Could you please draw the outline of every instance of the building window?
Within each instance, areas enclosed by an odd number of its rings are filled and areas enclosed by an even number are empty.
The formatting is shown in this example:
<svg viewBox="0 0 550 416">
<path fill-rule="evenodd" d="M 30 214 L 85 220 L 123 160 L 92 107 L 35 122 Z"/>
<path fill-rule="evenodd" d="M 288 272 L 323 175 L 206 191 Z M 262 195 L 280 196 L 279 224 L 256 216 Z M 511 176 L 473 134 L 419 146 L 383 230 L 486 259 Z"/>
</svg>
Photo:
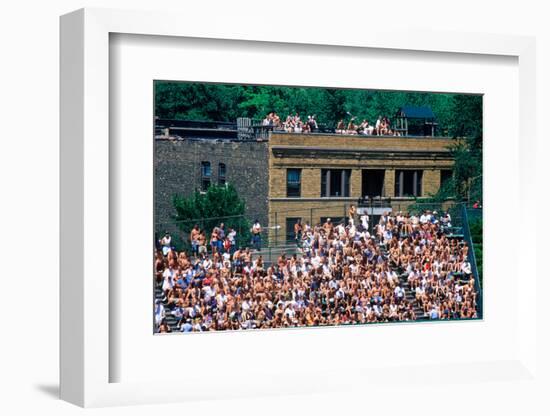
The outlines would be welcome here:
<svg viewBox="0 0 550 416">
<path fill-rule="evenodd" d="M 204 192 L 205 191 L 207 190 L 211 183 L 211 179 L 212 173 L 211 166 L 210 162 L 206 161 L 202 161 L 204 162 L 201 162 L 201 188 Z"/>
<path fill-rule="evenodd" d="M 331 169 L 322 169 L 321 174 L 321 197 L 349 197 L 350 191 L 350 182 L 351 170 Z"/>
<path fill-rule="evenodd" d="M 225 185 L 226 181 L 226 165 L 223 163 L 219 163 L 218 168 L 218 184 L 221 185 Z"/>
<path fill-rule="evenodd" d="M 371 198 L 384 196 L 384 188 L 385 170 L 371 169 L 362 169 L 362 197 L 367 196 Z"/>
<path fill-rule="evenodd" d="M 397 170 L 395 178 L 395 197 L 401 197 L 422 196 L 422 170 Z"/>
<path fill-rule="evenodd" d="M 301 197 L 301 169 L 287 169 L 287 197 Z"/>
<path fill-rule="evenodd" d="M 451 179 L 452 179 L 452 170 L 441 170 L 440 173 L 440 186 L 442 186 L 448 181 Z"/>
</svg>

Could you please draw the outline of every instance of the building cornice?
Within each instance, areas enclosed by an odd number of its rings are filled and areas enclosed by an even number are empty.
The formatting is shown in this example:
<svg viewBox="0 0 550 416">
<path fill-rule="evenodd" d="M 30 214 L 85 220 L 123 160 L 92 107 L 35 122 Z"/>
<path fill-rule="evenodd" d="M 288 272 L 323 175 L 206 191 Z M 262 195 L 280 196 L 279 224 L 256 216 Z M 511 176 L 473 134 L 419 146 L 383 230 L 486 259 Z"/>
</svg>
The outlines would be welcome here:
<svg viewBox="0 0 550 416">
<path fill-rule="evenodd" d="M 449 149 L 393 149 L 392 150 L 375 148 L 343 148 L 323 147 L 301 146 L 292 146 L 276 145 L 271 147 L 271 151 L 275 158 L 332 158 L 362 160 L 366 159 L 387 160 L 454 160 Z"/>
</svg>

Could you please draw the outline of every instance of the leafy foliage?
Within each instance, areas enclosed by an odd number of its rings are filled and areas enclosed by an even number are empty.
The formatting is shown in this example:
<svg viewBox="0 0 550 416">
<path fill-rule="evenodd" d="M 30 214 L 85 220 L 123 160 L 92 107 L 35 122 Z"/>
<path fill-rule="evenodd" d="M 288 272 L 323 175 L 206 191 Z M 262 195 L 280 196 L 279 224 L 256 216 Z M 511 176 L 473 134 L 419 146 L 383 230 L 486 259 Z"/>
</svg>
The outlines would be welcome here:
<svg viewBox="0 0 550 416">
<path fill-rule="evenodd" d="M 455 139 L 450 147 L 454 160 L 453 174 L 451 179 L 441 186 L 438 192 L 434 197 L 439 200 L 453 198 L 458 200 L 479 201 L 483 200 L 482 177 L 483 145 L 482 138 L 482 97 L 470 95 L 454 95 L 452 105 L 453 121 L 450 125 L 450 133 Z"/>
<path fill-rule="evenodd" d="M 380 116 L 387 116 L 391 119 L 398 109 L 405 105 L 430 106 L 438 119 L 440 134 L 448 135 L 472 131 L 476 120 L 469 111 L 476 111 L 475 105 L 470 102 L 482 98 L 477 96 L 436 93 L 408 92 L 370 90 L 302 87 L 264 86 L 224 84 L 189 83 L 183 82 L 157 81 L 155 85 L 155 115 L 161 118 L 213 121 L 233 121 L 238 117 L 248 117 L 261 120 L 268 112 L 275 111 L 282 117 L 298 112 L 303 115 L 316 115 L 318 122 L 333 128 L 340 119 L 349 119 L 349 114 L 356 116 L 358 120 L 366 119 L 373 123 Z M 464 110 L 466 114 L 461 115 Z"/>
<path fill-rule="evenodd" d="M 476 219 L 471 221 L 470 222 L 470 231 L 474 248 L 474 253 L 476 260 L 477 267 L 481 286 L 483 281 L 483 226 L 482 219 Z"/>
<path fill-rule="evenodd" d="M 214 227 L 219 226 L 222 221 L 225 225 L 226 232 L 229 228 L 234 228 L 237 232 L 238 237 L 241 242 L 248 241 L 250 233 L 249 229 L 251 225 L 248 219 L 244 217 L 246 207 L 244 200 L 239 197 L 237 192 L 231 184 L 227 184 L 227 186 L 210 186 L 207 191 L 203 193 L 196 191 L 188 197 L 183 197 L 176 194 L 173 198 L 173 203 L 176 213 L 174 218 L 179 229 L 185 233 L 189 233 L 196 223 L 201 229 L 205 229 L 208 236 Z"/>
</svg>

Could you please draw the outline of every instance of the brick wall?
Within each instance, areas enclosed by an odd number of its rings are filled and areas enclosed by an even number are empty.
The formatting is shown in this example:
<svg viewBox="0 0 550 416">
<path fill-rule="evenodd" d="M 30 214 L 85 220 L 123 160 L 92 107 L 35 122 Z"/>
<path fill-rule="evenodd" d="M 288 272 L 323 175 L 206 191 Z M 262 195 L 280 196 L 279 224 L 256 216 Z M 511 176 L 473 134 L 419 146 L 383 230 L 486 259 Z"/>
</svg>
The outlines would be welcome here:
<svg viewBox="0 0 550 416">
<path fill-rule="evenodd" d="M 246 142 L 203 140 L 168 140 L 156 139 L 155 144 L 155 215 L 156 229 L 161 231 L 168 230 L 174 233 L 174 227 L 170 226 L 171 216 L 175 213 L 173 208 L 172 199 L 174 194 L 191 195 L 195 189 L 201 187 L 201 161 L 210 161 L 212 169 L 212 183 L 216 184 L 218 180 L 218 163 L 226 163 L 226 182 L 233 184 L 241 197 L 245 199 L 247 215 L 258 218 L 262 223 L 267 223 L 268 202 L 267 197 L 268 181 L 267 158 L 267 142 Z"/>
<path fill-rule="evenodd" d="M 388 169 L 385 171 L 384 180 L 384 189 L 385 195 L 383 196 L 390 197 L 394 197 L 395 195 L 395 169 Z"/>
<path fill-rule="evenodd" d="M 435 194 L 439 190 L 440 186 L 440 179 L 441 177 L 440 170 L 432 169 L 428 169 L 423 171 L 422 182 L 422 189 L 423 195 L 428 195 Z"/>
<path fill-rule="evenodd" d="M 453 162 L 449 147 L 453 140 L 446 138 L 363 137 L 340 135 L 313 135 L 273 133 L 269 142 L 269 161 L 270 177 L 269 198 L 286 198 L 286 169 L 291 168 L 302 168 L 302 198 L 320 198 L 320 174 L 322 168 L 332 168 L 351 169 L 350 188 L 350 197 L 359 198 L 362 192 L 362 169 L 385 169 L 384 187 L 385 197 L 394 197 L 395 169 L 419 169 L 424 171 L 423 182 L 423 197 L 437 192 L 440 185 L 440 170 L 452 168 Z"/>
<path fill-rule="evenodd" d="M 273 133 L 269 142 L 269 168 L 270 172 L 269 187 L 269 216 L 270 224 L 280 226 L 277 233 L 281 243 L 286 233 L 286 218 L 299 218 L 316 224 L 324 217 L 343 217 L 351 204 L 355 204 L 362 193 L 362 169 L 381 169 L 385 170 L 384 181 L 384 197 L 395 197 L 395 169 L 419 169 L 423 171 L 422 188 L 422 196 L 427 196 L 436 192 L 440 185 L 440 169 L 452 169 L 453 160 L 449 150 L 452 140 L 448 138 L 372 137 L 361 136 Z M 323 168 L 351 169 L 350 198 L 321 198 L 321 172 Z M 286 172 L 288 168 L 301 168 L 301 198 L 286 198 Z M 405 209 L 414 200 L 401 198 L 391 202 L 395 209 Z"/>
<path fill-rule="evenodd" d="M 312 134 L 272 133 L 270 140 L 270 146 L 309 146 L 335 148 L 370 148 L 391 150 L 447 150 L 448 146 L 454 142 L 449 138 L 425 137 L 371 136 L 321 134 Z"/>
</svg>

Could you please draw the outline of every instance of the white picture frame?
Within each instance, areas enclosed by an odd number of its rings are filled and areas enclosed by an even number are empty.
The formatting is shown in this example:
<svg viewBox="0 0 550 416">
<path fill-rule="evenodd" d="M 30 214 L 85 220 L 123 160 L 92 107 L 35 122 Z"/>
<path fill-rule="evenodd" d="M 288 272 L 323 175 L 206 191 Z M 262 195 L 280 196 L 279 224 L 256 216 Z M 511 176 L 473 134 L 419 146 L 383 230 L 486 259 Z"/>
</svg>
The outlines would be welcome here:
<svg viewBox="0 0 550 416">
<path fill-rule="evenodd" d="M 111 217 L 109 199 L 111 161 L 109 157 L 110 111 L 109 39 L 111 34 L 122 34 L 245 41 L 278 42 L 282 48 L 291 44 L 433 52 L 443 54 L 497 55 L 517 58 L 519 71 L 519 115 L 522 125 L 519 135 L 518 161 L 520 168 L 519 206 L 518 223 L 527 225 L 529 207 L 536 205 L 536 188 L 528 178 L 535 175 L 536 127 L 535 90 L 535 39 L 527 37 L 464 33 L 439 33 L 407 30 L 389 25 L 367 31 L 352 25 L 340 25 L 337 32 L 328 33 L 320 27 L 288 27 L 282 32 L 277 25 L 268 23 L 244 35 L 234 32 L 235 22 L 208 27 L 201 22 L 178 14 L 96 9 L 83 9 L 61 17 L 61 213 L 60 217 L 61 263 L 61 331 L 60 348 L 61 398 L 83 407 L 180 401 L 213 397 L 151 382 L 111 382 L 110 365 L 119 358 L 110 348 L 110 268 L 109 253 Z M 519 385 L 528 380 L 530 388 L 539 389 L 544 381 L 537 369 L 537 320 L 530 318 L 536 315 L 536 291 L 528 291 L 519 287 L 517 319 L 520 323 L 517 338 L 517 354 L 507 360 L 464 363 L 442 362 L 437 366 L 429 365 L 406 369 L 370 368 L 370 381 L 346 367 L 329 374 L 336 380 L 349 377 L 358 389 L 362 382 L 372 390 L 372 376 L 379 380 L 403 377 L 403 370 L 415 375 L 406 379 L 404 388 L 418 388 L 417 384 L 430 384 L 429 378 L 444 368 L 460 379 L 460 374 L 473 374 L 477 383 L 495 381 L 500 373 L 505 380 Z M 315 382 L 316 373 L 308 373 L 290 382 L 285 374 L 270 374 L 271 380 L 261 387 L 253 383 L 234 386 L 217 397 L 232 397 L 293 391 L 302 393 L 348 389 L 350 384 L 337 382 L 331 388 Z M 526 227 L 519 241 L 519 261 L 532 263 L 531 272 L 522 277 L 533 289 L 540 277 L 533 262 L 534 252 L 529 250 L 529 242 L 536 240 L 536 230 Z"/>
</svg>

